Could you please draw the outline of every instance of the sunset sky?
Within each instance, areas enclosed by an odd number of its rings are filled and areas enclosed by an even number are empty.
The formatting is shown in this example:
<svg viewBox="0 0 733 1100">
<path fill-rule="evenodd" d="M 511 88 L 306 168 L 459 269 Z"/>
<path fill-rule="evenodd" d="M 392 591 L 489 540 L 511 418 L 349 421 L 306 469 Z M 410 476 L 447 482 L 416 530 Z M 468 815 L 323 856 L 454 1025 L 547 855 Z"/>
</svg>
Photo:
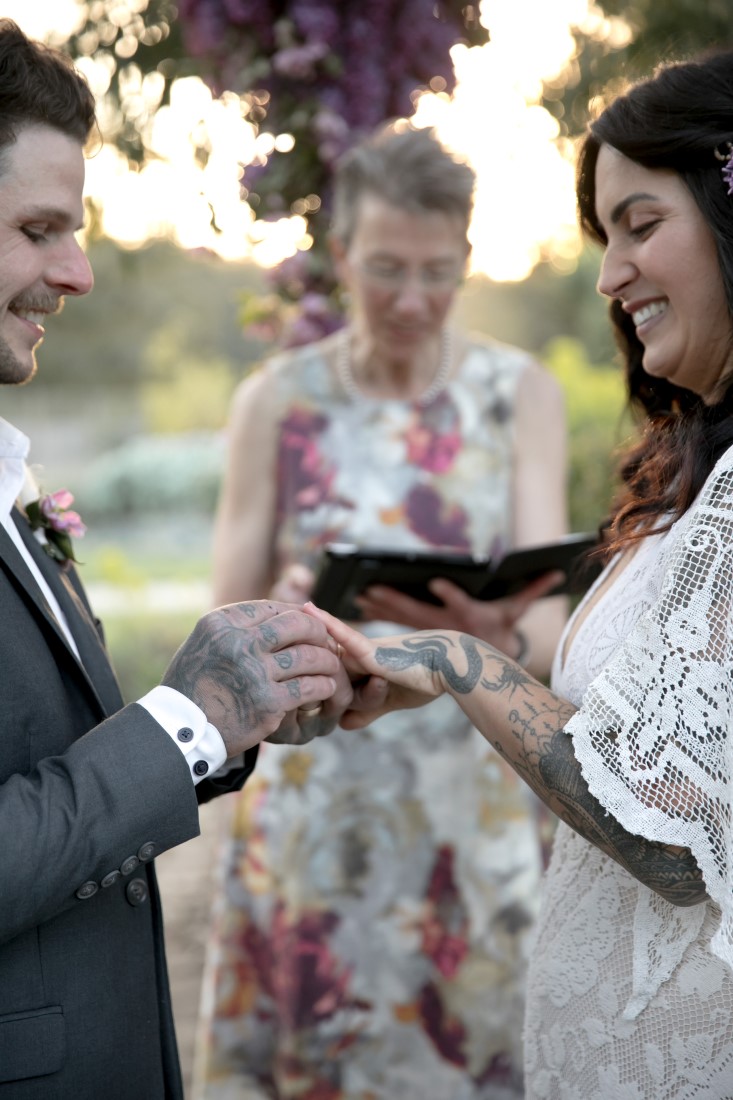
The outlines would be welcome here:
<svg viewBox="0 0 733 1100">
<path fill-rule="evenodd" d="M 452 101 L 430 95 L 422 98 L 415 119 L 418 124 L 435 125 L 443 141 L 470 161 L 479 175 L 472 230 L 473 268 L 499 280 L 525 278 L 542 251 L 551 245 L 559 264 L 571 262 L 576 240 L 572 161 L 554 145 L 557 124 L 537 103 L 541 77 L 556 74 L 574 47 L 568 26 L 588 18 L 588 0 L 483 0 L 482 17 L 491 30 L 491 42 L 480 48 L 456 48 L 453 56 L 459 83 Z M 157 113 L 152 142 L 159 159 L 138 173 L 131 173 L 115 149 L 108 144 L 87 163 L 87 194 L 102 202 L 104 231 L 131 247 L 153 236 L 169 236 L 185 248 L 208 247 L 230 260 L 253 255 L 262 263 L 272 264 L 293 251 L 304 229 L 299 219 L 286 219 L 268 228 L 264 240 L 255 240 L 263 231 L 239 196 L 240 165 L 252 158 L 255 138 L 235 103 L 216 102 L 199 79 L 185 79 L 174 84 L 171 106 Z M 3 0 L 1 11 L 34 37 L 72 31 L 79 11 L 74 0 Z M 203 171 L 195 162 L 190 132 L 203 119 L 211 135 L 214 153 Z M 210 224 L 212 206 L 222 233 L 217 236 Z M 93 88 L 99 75 L 85 69 Z"/>
</svg>

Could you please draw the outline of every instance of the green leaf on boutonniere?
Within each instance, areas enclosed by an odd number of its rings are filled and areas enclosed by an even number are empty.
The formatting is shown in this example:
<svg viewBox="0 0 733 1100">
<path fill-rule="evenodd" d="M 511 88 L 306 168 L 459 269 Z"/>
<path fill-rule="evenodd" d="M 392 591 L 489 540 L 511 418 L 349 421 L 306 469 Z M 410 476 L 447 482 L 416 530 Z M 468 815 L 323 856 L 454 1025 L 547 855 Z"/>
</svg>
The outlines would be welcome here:
<svg viewBox="0 0 733 1100">
<path fill-rule="evenodd" d="M 25 507 L 26 514 L 32 531 L 42 530 L 45 540 L 42 544 L 47 553 L 56 561 L 63 565 L 70 561 L 78 563 L 69 531 L 81 537 L 86 529 L 77 513 L 69 511 L 67 506 L 73 502 L 73 496 L 65 489 L 27 503 Z"/>
</svg>

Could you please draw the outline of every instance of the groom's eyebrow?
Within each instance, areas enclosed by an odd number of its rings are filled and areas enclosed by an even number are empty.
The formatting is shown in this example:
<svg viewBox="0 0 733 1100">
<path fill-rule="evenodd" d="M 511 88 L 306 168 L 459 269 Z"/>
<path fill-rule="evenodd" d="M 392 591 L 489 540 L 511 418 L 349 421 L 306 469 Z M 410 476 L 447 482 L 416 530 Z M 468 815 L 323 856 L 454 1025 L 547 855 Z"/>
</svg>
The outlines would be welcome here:
<svg viewBox="0 0 733 1100">
<path fill-rule="evenodd" d="M 20 220 L 24 222 L 29 221 L 44 221 L 54 225 L 72 229 L 77 231 L 83 228 L 87 219 L 84 215 L 79 223 L 68 209 L 48 205 L 32 204 L 23 208 L 20 215 Z"/>
</svg>

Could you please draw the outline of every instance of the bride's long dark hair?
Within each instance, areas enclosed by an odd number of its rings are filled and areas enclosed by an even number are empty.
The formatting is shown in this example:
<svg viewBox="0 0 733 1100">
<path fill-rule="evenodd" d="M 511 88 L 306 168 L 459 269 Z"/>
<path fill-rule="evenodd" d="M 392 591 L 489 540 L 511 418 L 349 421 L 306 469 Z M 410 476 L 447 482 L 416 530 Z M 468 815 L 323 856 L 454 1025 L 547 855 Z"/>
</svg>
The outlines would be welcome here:
<svg viewBox="0 0 733 1100">
<path fill-rule="evenodd" d="M 731 320 L 731 353 L 733 359 L 733 195 L 728 195 L 716 150 L 725 151 L 733 140 L 733 51 L 718 51 L 691 61 L 665 65 L 651 78 L 637 84 L 610 104 L 590 126 L 579 155 L 576 192 L 581 223 L 586 235 L 605 246 L 606 240 L 595 209 L 595 174 L 599 150 L 605 143 L 648 169 L 670 169 L 678 173 L 690 191 L 714 237 Z M 620 472 L 622 487 L 613 505 L 605 535 L 609 553 L 648 533 L 653 528 L 665 529 L 690 507 L 718 458 L 733 442 L 733 378 L 710 405 L 692 392 L 647 374 L 642 367 L 643 348 L 631 319 L 615 300 L 610 307 L 610 316 L 625 368 L 629 402 L 642 421 L 641 437 L 623 457 Z"/>
</svg>

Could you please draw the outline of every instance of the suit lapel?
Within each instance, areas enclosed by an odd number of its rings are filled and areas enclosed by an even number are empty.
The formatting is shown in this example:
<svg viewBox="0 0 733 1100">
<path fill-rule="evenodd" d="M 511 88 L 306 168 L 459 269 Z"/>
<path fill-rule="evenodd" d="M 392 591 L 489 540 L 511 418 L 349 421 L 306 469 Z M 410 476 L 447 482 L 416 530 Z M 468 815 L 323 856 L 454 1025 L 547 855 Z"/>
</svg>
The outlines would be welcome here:
<svg viewBox="0 0 733 1100">
<path fill-rule="evenodd" d="M 3 563 L 23 590 L 54 635 L 80 668 L 90 689 L 96 697 L 104 713 L 111 713 L 123 706 L 117 682 L 80 586 L 75 587 L 73 572 L 62 569 L 45 551 L 34 536 L 26 519 L 20 511 L 14 509 L 12 515 L 24 543 L 57 600 L 70 628 L 79 651 L 80 665 L 46 600 L 12 541 L 0 525 L 0 553 Z"/>
</svg>

